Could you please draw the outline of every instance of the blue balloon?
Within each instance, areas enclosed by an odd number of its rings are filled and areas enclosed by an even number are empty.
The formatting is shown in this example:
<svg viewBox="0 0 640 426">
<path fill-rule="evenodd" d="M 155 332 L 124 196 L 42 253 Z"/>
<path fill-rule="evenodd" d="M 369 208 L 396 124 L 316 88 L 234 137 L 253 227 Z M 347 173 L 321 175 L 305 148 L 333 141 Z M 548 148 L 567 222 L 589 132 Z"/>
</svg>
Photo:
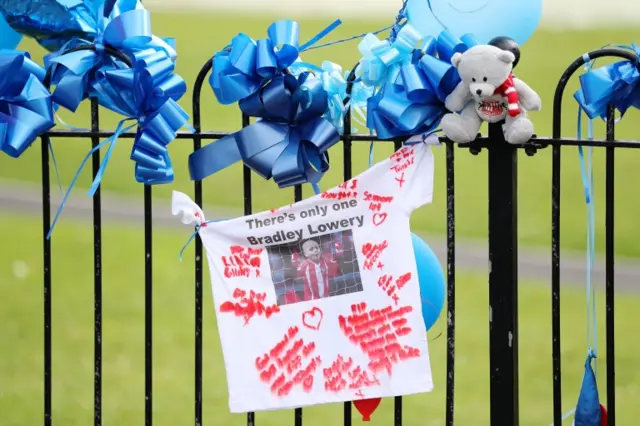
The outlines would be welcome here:
<svg viewBox="0 0 640 426">
<path fill-rule="evenodd" d="M 15 49 L 18 45 L 22 39 L 22 35 L 13 30 L 7 23 L 1 13 L 0 16 L 0 49 Z"/>
<path fill-rule="evenodd" d="M 447 29 L 458 37 L 468 33 L 473 34 L 481 44 L 486 44 L 493 38 L 499 36 L 506 36 L 512 38 L 520 45 L 524 44 L 534 33 L 539 23 L 542 13 L 542 0 L 408 0 L 407 7 L 407 13 L 409 22 L 424 35 L 436 37 L 443 30 Z"/>
<path fill-rule="evenodd" d="M 412 233 L 412 243 L 417 267 L 420 290 L 422 302 L 422 313 L 427 331 L 436 323 L 444 307 L 445 295 L 445 277 L 438 259 L 427 243 L 416 235 Z"/>
</svg>

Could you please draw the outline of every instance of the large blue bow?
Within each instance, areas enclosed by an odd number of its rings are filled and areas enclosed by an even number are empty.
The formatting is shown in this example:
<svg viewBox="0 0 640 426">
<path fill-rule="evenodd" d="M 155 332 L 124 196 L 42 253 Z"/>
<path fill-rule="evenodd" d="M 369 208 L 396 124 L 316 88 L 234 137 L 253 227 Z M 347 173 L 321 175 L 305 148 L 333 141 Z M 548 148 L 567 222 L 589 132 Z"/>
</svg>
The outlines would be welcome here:
<svg viewBox="0 0 640 426">
<path fill-rule="evenodd" d="M 259 91 L 240 101 L 240 109 L 247 115 L 262 119 L 235 133 L 208 145 L 190 155 L 189 160 L 189 169 L 192 180 L 200 180 L 225 168 L 239 161 L 243 161 L 247 166 L 266 179 L 273 178 L 280 188 L 307 183 L 317 183 L 329 167 L 328 149 L 340 140 L 336 126 L 323 117 L 328 108 L 328 96 L 320 81 L 307 71 L 297 76 L 283 75 L 275 77 Z"/>
<path fill-rule="evenodd" d="M 141 50 L 152 49 L 162 52 L 174 62 L 177 55 L 170 39 L 163 40 L 151 34 L 150 17 L 149 12 L 143 8 L 139 0 L 117 0 L 107 16 L 102 16 L 98 21 L 94 43 L 98 47 L 94 50 L 83 50 L 64 53 L 73 47 L 90 44 L 88 40 L 76 39 L 71 40 L 59 51 L 45 56 L 45 64 L 51 73 L 51 84 L 56 86 L 52 96 L 54 102 L 74 112 L 81 102 L 89 97 L 96 97 L 102 106 L 114 110 L 110 97 L 95 80 L 95 75 L 107 69 L 123 69 L 127 67 L 123 62 L 105 53 L 102 46 L 107 45 L 129 55 Z"/>
<path fill-rule="evenodd" d="M 63 199 L 54 219 L 48 236 L 50 236 L 66 201 L 81 171 L 93 152 L 108 144 L 109 146 L 89 192 L 92 197 L 99 186 L 119 134 L 134 126 L 124 127 L 124 122 L 132 120 L 137 121 L 138 126 L 130 158 L 135 162 L 135 176 L 137 181 L 149 185 L 173 182 L 173 171 L 167 146 L 176 136 L 176 131 L 187 123 L 188 115 L 176 102 L 186 91 L 186 84 L 182 78 L 174 74 L 174 62 L 163 52 L 151 48 L 133 53 L 134 61 L 132 69 L 101 69 L 95 73 L 95 86 L 100 88 L 104 100 L 108 98 L 111 109 L 128 117 L 120 122 L 113 137 L 104 141 L 90 151 L 84 159 Z"/>
<path fill-rule="evenodd" d="M 640 108 L 640 72 L 639 68 L 640 54 L 640 47 L 634 43 L 632 47 L 638 57 L 635 61 L 621 61 L 594 69 L 580 76 L 581 88 L 575 92 L 574 97 L 591 120 L 597 117 L 605 119 L 607 114 L 607 105 L 612 105 L 620 112 L 621 116 L 631 107 Z"/>
<path fill-rule="evenodd" d="M 436 39 L 430 36 L 421 40 L 419 33 L 412 29 L 409 24 L 405 24 L 394 43 L 380 42 L 372 47 L 362 48 L 376 57 L 365 56 L 361 78 L 381 86 L 380 90 L 368 100 L 367 111 L 367 126 L 383 139 L 429 132 L 436 128 L 447 111 L 444 103 L 447 96 L 453 91 L 460 81 L 459 73 L 451 63 L 452 56 L 457 52 L 461 53 L 478 43 L 471 34 L 467 34 L 458 39 L 447 31 L 443 31 Z M 362 41 L 371 47 L 372 40 Z"/>
<path fill-rule="evenodd" d="M 32 144 L 37 137 L 54 126 L 52 103 L 49 91 L 42 84 L 45 74 L 45 70 L 31 60 L 29 53 L 11 50 L 0 50 L 0 150 L 12 157 L 17 158 Z"/>
<path fill-rule="evenodd" d="M 213 67 L 209 82 L 218 101 L 222 104 L 231 104 L 245 98 L 258 91 L 268 80 L 281 73 L 299 59 L 299 53 L 310 47 L 332 31 L 341 23 L 340 19 L 335 21 L 303 45 L 299 46 L 299 23 L 289 20 L 281 20 L 271 24 L 267 31 L 267 38 L 255 41 L 242 32 L 232 39 L 231 45 L 221 51 L 216 53 L 213 59 Z"/>
<path fill-rule="evenodd" d="M 99 71 L 96 76 L 96 84 L 110 100 L 111 109 L 138 122 L 138 128 L 130 158 L 135 161 L 135 176 L 137 181 L 149 185 L 173 182 L 173 172 L 167 146 L 177 135 L 176 131 L 187 124 L 189 116 L 176 102 L 183 96 L 187 89 L 185 81 L 179 76 L 173 73 L 176 64 L 163 52 L 152 49 L 146 49 L 133 54 L 135 61 L 132 69 L 109 69 Z"/>
</svg>

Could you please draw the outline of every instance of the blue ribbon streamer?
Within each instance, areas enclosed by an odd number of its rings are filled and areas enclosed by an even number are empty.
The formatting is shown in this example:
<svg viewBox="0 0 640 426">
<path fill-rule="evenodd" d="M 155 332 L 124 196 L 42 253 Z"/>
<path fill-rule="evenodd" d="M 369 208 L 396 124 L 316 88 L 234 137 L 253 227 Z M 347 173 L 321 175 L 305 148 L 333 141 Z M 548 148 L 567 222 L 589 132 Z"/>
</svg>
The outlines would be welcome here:
<svg viewBox="0 0 640 426">
<path fill-rule="evenodd" d="M 35 139 L 50 129 L 55 125 L 51 97 L 49 92 L 42 83 L 45 76 L 45 70 L 37 64 L 31 60 L 29 53 L 15 50 L 0 50 L 0 150 L 13 158 L 17 158 L 31 146 Z"/>
<path fill-rule="evenodd" d="M 592 162 L 593 147 L 588 147 L 586 156 L 581 144 L 578 148 L 582 182 L 587 210 L 587 239 L 586 262 L 586 323 L 587 345 L 587 359 L 585 365 L 585 373 L 580 393 L 576 407 L 562 416 L 563 421 L 575 414 L 574 420 L 575 424 L 600 424 L 600 408 L 596 381 L 597 367 L 597 316 L 595 290 L 592 284 L 592 277 L 595 260 L 595 211 L 593 167 Z M 579 104 L 577 120 L 577 139 L 582 141 L 582 115 L 583 107 Z M 592 72 L 593 62 L 585 53 L 584 58 L 586 73 Z M 597 115 L 588 119 L 588 140 L 593 140 L 593 120 Z"/>
<path fill-rule="evenodd" d="M 635 51 L 638 58 L 634 61 L 625 60 L 593 69 L 580 76 L 580 83 L 581 87 L 573 96 L 590 119 L 594 119 L 598 117 L 606 118 L 607 105 L 612 105 L 620 112 L 621 118 L 630 107 L 640 108 L 640 71 L 638 67 L 640 58 L 640 47 L 633 42 L 632 46 L 618 46 Z"/>
<path fill-rule="evenodd" d="M 458 39 L 447 31 L 441 32 L 437 39 L 431 36 L 425 38 L 407 22 L 398 33 L 395 41 L 381 41 L 372 35 L 366 37 L 360 45 L 360 51 L 364 56 L 358 69 L 359 76 L 365 84 L 380 88 L 376 94 L 368 100 L 367 113 L 367 126 L 376 132 L 381 139 L 386 139 L 429 132 L 438 126 L 442 117 L 448 112 L 444 104 L 447 96 L 452 92 L 461 80 L 457 70 L 451 63 L 452 56 L 458 52 L 463 52 L 478 43 L 472 35 L 467 34 Z"/>
<path fill-rule="evenodd" d="M 339 141 L 339 133 L 335 126 L 323 116 L 327 112 L 328 102 L 328 93 L 322 88 L 322 83 L 309 72 L 304 72 L 297 76 L 289 75 L 281 75 L 274 78 L 258 92 L 240 101 L 240 108 L 244 114 L 262 119 L 255 123 L 204 147 L 190 155 L 189 160 L 190 175 L 192 180 L 200 180 L 241 161 L 265 179 L 273 178 L 280 188 L 307 183 L 317 183 L 329 167 L 328 149 Z"/>
<path fill-rule="evenodd" d="M 126 117 L 119 125 L 114 135 L 98 146 L 102 147 L 108 144 L 109 148 L 89 191 L 92 197 L 100 184 L 119 135 L 137 124 L 137 130 L 130 158 L 135 162 L 135 181 L 148 185 L 168 183 L 173 182 L 174 174 L 167 147 L 175 138 L 179 129 L 187 124 L 189 116 L 177 103 L 187 90 L 185 81 L 174 73 L 176 57 L 174 47 L 169 41 L 163 41 L 152 35 L 149 22 L 149 14 L 138 1 L 119 0 L 114 3 L 109 15 L 101 19 L 101 31 L 95 39 L 99 40 L 96 50 L 80 50 L 67 53 L 59 52 L 48 56 L 47 62 L 51 69 L 52 83 L 56 85 L 52 98 L 55 103 L 74 111 L 86 97 L 95 97 L 101 105 Z M 106 54 L 102 42 L 125 53 L 132 64 L 131 69 L 121 61 Z M 75 40 L 67 45 L 67 49 L 86 44 L 84 40 Z M 135 121 L 134 125 L 124 129 L 126 121 Z M 67 192 L 67 197 L 75 183 L 75 178 Z M 56 216 L 60 214 L 64 204 L 62 203 Z M 78 174 L 86 162 L 82 162 Z"/>
</svg>

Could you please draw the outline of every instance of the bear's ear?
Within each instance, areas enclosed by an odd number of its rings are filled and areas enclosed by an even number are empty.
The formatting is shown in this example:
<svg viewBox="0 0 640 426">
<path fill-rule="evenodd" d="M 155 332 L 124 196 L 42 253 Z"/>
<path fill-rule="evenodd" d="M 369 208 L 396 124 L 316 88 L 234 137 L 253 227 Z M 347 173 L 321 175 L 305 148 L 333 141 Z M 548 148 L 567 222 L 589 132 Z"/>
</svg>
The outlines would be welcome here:
<svg viewBox="0 0 640 426">
<path fill-rule="evenodd" d="M 461 60 L 463 55 L 461 53 L 457 52 L 452 56 L 451 61 L 452 65 L 456 68 L 458 68 L 458 66 Z"/>
<path fill-rule="evenodd" d="M 498 58 L 502 61 L 508 64 L 512 64 L 515 60 L 515 56 L 512 52 L 504 50 L 498 54 Z"/>
</svg>

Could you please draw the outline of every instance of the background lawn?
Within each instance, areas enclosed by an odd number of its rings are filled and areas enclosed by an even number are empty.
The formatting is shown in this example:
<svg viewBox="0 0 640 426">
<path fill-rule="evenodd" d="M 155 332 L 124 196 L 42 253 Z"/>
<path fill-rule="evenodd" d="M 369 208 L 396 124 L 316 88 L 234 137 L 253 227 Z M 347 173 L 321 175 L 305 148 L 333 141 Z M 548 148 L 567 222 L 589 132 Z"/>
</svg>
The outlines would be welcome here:
<svg viewBox="0 0 640 426">
<path fill-rule="evenodd" d="M 0 426 L 39 425 L 43 415 L 42 229 L 39 210 L 27 215 L 9 214 L 0 207 L 0 346 Z M 143 424 L 144 418 L 144 241 L 141 227 L 107 224 L 103 228 L 103 425 Z M 93 236 L 91 224 L 63 216 L 53 236 L 53 360 L 54 424 L 68 426 L 91 424 L 93 412 Z M 153 274 L 154 426 L 185 424 L 193 421 L 194 319 L 193 245 L 180 264 L 177 256 L 190 231 L 157 229 L 154 235 Z M 456 420 L 459 425 L 487 425 L 489 416 L 488 309 L 487 274 L 457 272 Z M 552 422 L 551 301 L 549 283 L 522 282 L 520 297 L 520 402 L 522 426 L 546 426 Z M 579 31 L 538 31 L 523 49 L 523 57 L 516 73 L 542 94 L 544 111 L 532 114 L 538 135 L 550 136 L 553 92 L 563 70 L 576 58 L 607 43 L 628 44 L 640 38 L 640 28 Z M 178 38 L 178 71 L 191 87 L 201 66 L 241 29 L 255 38 L 263 37 L 269 24 L 283 17 L 252 17 L 224 14 L 153 13 L 153 33 Z M 551 151 L 546 149 L 532 158 L 521 155 L 519 175 L 520 242 L 524 247 L 537 245 L 549 248 L 551 223 Z M 640 347 L 636 344 L 638 295 L 621 293 L 616 300 L 617 419 L 619 425 L 631 425 L 640 415 L 640 373 L 636 367 Z M 487 239 L 487 156 L 456 150 L 456 226 L 458 239 Z M 205 284 L 204 315 L 204 425 L 245 425 L 245 416 L 228 414 L 226 381 L 210 293 Z M 586 339 L 584 291 L 568 287 L 562 294 L 563 387 L 565 411 L 574 406 L 583 372 Z M 640 257 L 637 191 L 639 152 L 627 149 L 616 157 L 616 255 Z M 407 397 L 404 401 L 404 425 L 443 425 L 444 414 L 446 323 L 442 319 L 429 335 L 436 391 L 430 394 Z M 562 249 L 585 249 L 585 209 L 576 148 L 563 150 L 562 183 Z M 120 140 L 103 182 L 103 189 L 141 200 L 143 188 L 134 181 L 129 140 Z M 413 216 L 415 228 L 433 234 L 444 234 L 446 223 L 444 149 L 437 149 L 435 202 Z M 237 165 L 205 181 L 205 203 L 236 208 L 242 205 L 241 171 Z M 18 161 L 0 154 L 0 185 L 41 183 L 39 142 Z M 240 115 L 237 106 L 219 106 L 206 82 L 202 94 L 203 129 L 232 131 L 240 127 Z M 156 187 L 154 197 L 167 199 L 174 189 L 192 194 L 186 159 L 193 146 L 182 139 L 170 145 L 177 178 L 175 184 Z M 87 151 L 91 142 L 54 140 L 54 147 L 65 189 Z M 279 191 L 274 183 L 253 178 L 254 211 L 290 203 L 294 190 Z M 317 64 L 328 58 L 348 69 L 359 59 L 356 42 L 304 53 L 303 59 Z M 596 150 L 597 243 L 600 250 L 604 242 L 604 151 Z M 311 426 L 342 423 L 342 404 L 305 408 L 304 425 Z M 348 19 L 329 38 L 336 39 L 385 27 L 389 22 Z M 566 92 L 562 134 L 574 137 L 577 107 L 570 96 L 578 86 L 575 77 Z M 599 295 L 601 355 L 598 373 L 602 401 L 606 401 L 604 334 L 604 297 Z M 639 139 L 638 111 L 630 111 L 616 130 L 620 139 Z M 321 183 L 325 189 L 342 181 L 342 154 L 340 144 L 332 150 L 332 169 Z M 292 422 L 293 411 L 257 414 L 257 425 L 278 426 Z M 62 118 L 72 126 L 89 127 L 87 102 L 76 114 L 61 112 Z M 370 425 L 392 424 L 393 400 L 385 400 Z M 354 150 L 354 175 L 367 168 L 368 144 L 359 144 Z M 301 20 L 303 42 L 332 21 Z M 75 191 L 81 197 L 90 184 L 90 170 L 85 171 Z M 21 45 L 40 62 L 43 51 L 27 40 Z M 103 128 L 114 128 L 118 119 L 106 111 L 100 120 Z M 391 153 L 392 145 L 383 143 L 376 148 L 376 162 Z M 191 88 L 180 103 L 191 113 Z M 598 137 L 602 137 L 603 125 L 598 122 Z"/>
</svg>

